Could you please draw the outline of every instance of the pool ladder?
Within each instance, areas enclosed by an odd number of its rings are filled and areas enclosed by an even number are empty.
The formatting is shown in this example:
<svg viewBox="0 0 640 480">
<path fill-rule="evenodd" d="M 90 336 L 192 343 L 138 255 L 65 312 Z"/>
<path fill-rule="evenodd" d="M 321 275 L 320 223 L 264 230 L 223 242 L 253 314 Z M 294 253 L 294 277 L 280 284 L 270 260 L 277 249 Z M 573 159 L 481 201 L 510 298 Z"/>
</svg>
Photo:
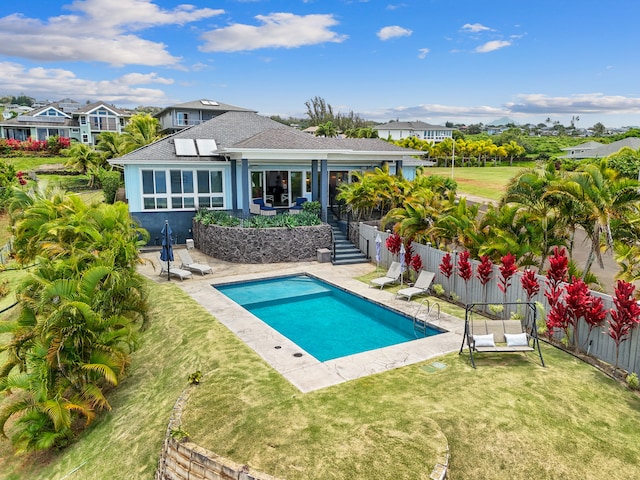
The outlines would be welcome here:
<svg viewBox="0 0 640 480">
<path fill-rule="evenodd" d="M 423 299 L 420 303 L 413 318 L 413 327 L 416 338 L 420 338 L 418 334 L 422 334 L 422 338 L 427 336 L 427 330 L 430 322 L 439 321 L 440 317 L 440 307 L 439 303 L 435 302 L 431 305 L 428 299 Z"/>
</svg>

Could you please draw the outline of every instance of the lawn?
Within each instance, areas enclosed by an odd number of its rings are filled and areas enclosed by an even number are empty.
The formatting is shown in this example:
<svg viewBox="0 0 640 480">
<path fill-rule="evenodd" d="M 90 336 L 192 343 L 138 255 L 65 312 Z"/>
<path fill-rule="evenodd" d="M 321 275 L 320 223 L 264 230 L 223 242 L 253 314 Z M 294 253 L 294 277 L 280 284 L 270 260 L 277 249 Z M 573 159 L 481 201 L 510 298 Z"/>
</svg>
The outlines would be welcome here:
<svg viewBox="0 0 640 480">
<path fill-rule="evenodd" d="M 426 172 L 436 175 L 440 175 L 451 178 L 453 174 L 454 179 L 458 184 L 458 193 L 462 195 L 472 195 L 494 200 L 499 200 L 506 190 L 506 186 L 509 180 L 519 172 L 523 168 L 527 168 L 533 165 L 530 161 L 524 164 L 520 163 L 511 167 L 507 166 L 467 167 L 455 167 L 452 172 L 451 167 L 430 167 Z"/>
<path fill-rule="evenodd" d="M 438 358 L 447 368 L 433 372 L 425 368 L 430 362 L 404 367 L 303 395 L 191 299 L 176 284 L 148 282 L 152 301 L 151 323 L 133 357 L 131 373 L 110 398 L 114 409 L 95 423 L 73 446 L 53 456 L 33 459 L 11 458 L 7 440 L 0 442 L 0 478 L 60 479 L 64 478 L 103 479 L 152 478 L 172 406 L 186 385 L 188 375 L 198 369 L 204 373 L 203 383 L 193 390 L 181 424 L 195 442 L 235 461 L 285 479 L 426 479 L 446 438 L 451 452 L 450 478 L 461 479 L 626 479 L 635 477 L 640 467 L 640 430 L 640 397 L 574 357 L 546 345 L 543 350 L 548 368 L 541 367 L 534 356 L 511 354 L 479 356 L 474 371 L 465 355 L 451 354 Z"/>
</svg>

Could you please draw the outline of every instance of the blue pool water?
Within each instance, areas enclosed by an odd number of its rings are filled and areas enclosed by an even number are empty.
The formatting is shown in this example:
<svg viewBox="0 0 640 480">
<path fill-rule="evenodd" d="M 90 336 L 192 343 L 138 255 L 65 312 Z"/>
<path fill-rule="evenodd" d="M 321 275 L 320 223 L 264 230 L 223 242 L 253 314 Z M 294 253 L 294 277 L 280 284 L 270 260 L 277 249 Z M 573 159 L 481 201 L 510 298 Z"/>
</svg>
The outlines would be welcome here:
<svg viewBox="0 0 640 480">
<path fill-rule="evenodd" d="M 303 275 L 215 286 L 219 291 L 246 309 L 320 361 L 324 361 L 405 342 L 416 339 L 411 318 L 400 314 L 312 277 Z M 439 330 L 429 329 L 427 336 L 439 334 Z"/>
</svg>

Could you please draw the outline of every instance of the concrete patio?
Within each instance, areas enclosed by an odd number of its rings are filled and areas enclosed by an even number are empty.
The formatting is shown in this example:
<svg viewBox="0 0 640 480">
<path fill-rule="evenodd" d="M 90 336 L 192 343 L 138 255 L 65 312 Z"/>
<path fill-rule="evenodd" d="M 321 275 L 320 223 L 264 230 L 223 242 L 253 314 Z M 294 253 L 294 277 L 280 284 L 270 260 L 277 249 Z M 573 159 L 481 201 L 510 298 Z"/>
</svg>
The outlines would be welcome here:
<svg viewBox="0 0 640 480">
<path fill-rule="evenodd" d="M 203 276 L 195 272 L 193 277 L 183 281 L 173 278 L 169 280 L 182 289 L 248 345 L 269 364 L 302 392 L 308 392 L 388 370 L 425 361 L 460 349 L 465 320 L 442 313 L 439 320 L 433 326 L 445 332 L 438 335 L 323 362 L 317 360 L 288 339 L 212 287 L 219 284 L 294 274 L 307 273 L 373 301 L 412 316 L 418 307 L 418 303 L 395 298 L 394 293 L 370 287 L 354 278 L 371 272 L 376 267 L 372 264 L 362 264 L 335 266 L 330 263 L 309 262 L 266 264 L 234 264 L 209 257 L 196 250 L 189 250 L 195 262 L 211 265 L 214 273 Z M 146 251 L 141 256 L 146 262 L 139 267 L 139 272 L 156 282 L 167 282 L 167 276 L 160 276 L 160 263 L 157 251 Z M 176 266 L 181 266 L 178 260 Z"/>
</svg>

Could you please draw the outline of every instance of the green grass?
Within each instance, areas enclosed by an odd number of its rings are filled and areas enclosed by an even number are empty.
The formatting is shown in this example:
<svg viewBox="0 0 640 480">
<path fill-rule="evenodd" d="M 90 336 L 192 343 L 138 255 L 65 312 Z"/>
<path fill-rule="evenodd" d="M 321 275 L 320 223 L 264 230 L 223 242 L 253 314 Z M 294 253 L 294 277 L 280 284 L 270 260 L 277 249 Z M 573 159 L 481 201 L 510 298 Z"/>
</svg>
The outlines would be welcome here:
<svg viewBox="0 0 640 480">
<path fill-rule="evenodd" d="M 152 320 L 133 358 L 131 374 L 110 397 L 114 410 L 101 418 L 71 447 L 55 455 L 35 459 L 11 457 L 7 440 L 0 443 L 0 478 L 60 479 L 79 466 L 75 474 L 66 478 L 101 479 L 152 478 L 172 407 L 187 383 L 188 374 L 200 369 L 204 374 L 203 383 L 193 389 L 181 425 L 197 443 L 235 461 L 289 480 L 302 479 L 427 479 L 446 437 L 451 451 L 451 479 L 626 479 L 635 477 L 640 466 L 639 450 L 640 397 L 572 356 L 545 345 L 543 351 L 548 368 L 541 367 L 533 354 L 478 355 L 475 371 L 465 355 L 454 353 L 438 358 L 447 368 L 430 373 L 424 369 L 430 362 L 404 367 L 307 394 L 300 393 L 231 333 L 182 292 L 177 285 L 148 283 L 153 303 Z"/>
<path fill-rule="evenodd" d="M 10 156 L 0 158 L 4 162 L 13 165 L 16 171 L 23 171 L 27 172 L 33 170 L 37 170 L 41 165 L 50 164 L 63 164 L 67 159 L 64 157 L 52 157 L 30 156 Z"/>
<path fill-rule="evenodd" d="M 453 178 L 458 184 L 458 193 L 462 195 L 474 195 L 498 201 L 505 192 L 508 181 L 522 169 L 532 166 L 531 162 L 524 164 L 520 163 L 511 167 L 507 166 L 485 167 L 455 167 L 453 170 Z M 427 172 L 435 175 L 439 175 L 451 178 L 452 174 L 452 167 L 430 167 Z"/>
</svg>

